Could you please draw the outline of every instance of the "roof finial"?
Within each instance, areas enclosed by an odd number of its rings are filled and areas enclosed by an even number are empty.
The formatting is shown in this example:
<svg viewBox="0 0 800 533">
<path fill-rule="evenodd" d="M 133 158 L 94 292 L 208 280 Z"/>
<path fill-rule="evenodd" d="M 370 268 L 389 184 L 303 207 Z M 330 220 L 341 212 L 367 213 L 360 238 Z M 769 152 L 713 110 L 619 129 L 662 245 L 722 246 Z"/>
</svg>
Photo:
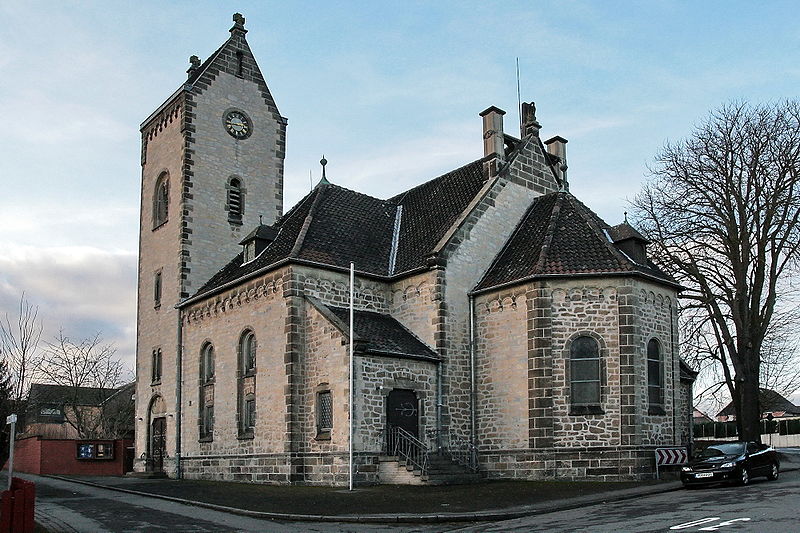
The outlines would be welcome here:
<svg viewBox="0 0 800 533">
<path fill-rule="evenodd" d="M 201 61 L 199 57 L 195 55 L 193 55 L 189 58 L 190 66 L 187 73 L 190 78 L 194 73 L 201 65 Z"/>
<path fill-rule="evenodd" d="M 627 211 L 628 210 L 624 211 L 624 223 L 628 223 L 627 217 L 628 213 Z"/>
<path fill-rule="evenodd" d="M 260 214 L 259 217 L 259 225 L 263 225 L 263 215 Z"/>
<path fill-rule="evenodd" d="M 245 17 L 240 13 L 235 13 L 232 18 L 233 18 L 234 26 L 230 30 L 231 34 L 235 31 L 239 31 L 246 34 L 247 30 L 244 27 L 245 21 Z"/>
<path fill-rule="evenodd" d="M 327 180 L 326 173 L 326 166 L 328 162 L 324 155 L 324 153 L 321 160 L 320 159 L 320 163 L 322 166 L 322 177 L 320 181 L 320 184 L 327 184 L 331 183 Z"/>
</svg>

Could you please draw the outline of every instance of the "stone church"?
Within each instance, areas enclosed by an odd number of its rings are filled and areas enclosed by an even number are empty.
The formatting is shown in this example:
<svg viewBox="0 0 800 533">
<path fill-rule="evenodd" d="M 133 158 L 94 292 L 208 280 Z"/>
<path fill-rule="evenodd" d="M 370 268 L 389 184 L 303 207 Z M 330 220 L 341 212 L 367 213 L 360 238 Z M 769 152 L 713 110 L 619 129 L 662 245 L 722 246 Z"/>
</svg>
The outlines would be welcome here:
<svg viewBox="0 0 800 533">
<path fill-rule="evenodd" d="M 476 121 L 476 159 L 389 199 L 378 199 L 323 180 L 305 197 L 284 213 L 283 186 L 287 126 L 248 45 L 244 18 L 236 13 L 229 39 L 203 62 L 192 55 L 187 79 L 140 125 L 142 174 L 137 335 L 136 471 L 163 472 L 172 477 L 209 478 L 288 484 L 347 485 L 351 424 L 349 345 L 354 345 L 352 425 L 356 483 L 426 483 L 464 480 L 453 473 L 490 478 L 642 479 L 653 476 L 655 447 L 688 445 L 692 373 L 678 358 L 676 296 L 680 287 L 647 259 L 647 241 L 627 222 L 611 227 L 568 191 L 565 138 L 542 140 L 534 104 L 522 104 L 521 132 L 505 132 L 503 110 L 489 106 Z M 350 336 L 349 263 L 355 263 L 355 312 Z"/>
</svg>

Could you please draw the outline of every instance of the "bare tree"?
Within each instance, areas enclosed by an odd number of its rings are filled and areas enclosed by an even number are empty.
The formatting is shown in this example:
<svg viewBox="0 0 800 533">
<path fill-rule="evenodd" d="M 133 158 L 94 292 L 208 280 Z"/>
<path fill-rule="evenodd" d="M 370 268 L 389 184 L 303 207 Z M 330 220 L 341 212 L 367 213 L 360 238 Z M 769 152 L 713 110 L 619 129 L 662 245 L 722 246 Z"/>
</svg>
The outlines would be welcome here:
<svg viewBox="0 0 800 533">
<path fill-rule="evenodd" d="M 657 157 L 651 178 L 634 201 L 637 217 L 644 234 L 653 241 L 656 261 L 685 287 L 682 304 L 693 322 L 690 327 L 702 337 L 693 340 L 716 360 L 734 404 L 740 437 L 749 440 L 759 440 L 759 390 L 765 358 L 765 341 L 775 318 L 776 305 L 797 262 L 800 231 L 800 108 L 796 101 L 768 105 L 730 104 L 712 112 L 685 140 L 665 146 Z"/>
<path fill-rule="evenodd" d="M 111 345 L 103 343 L 99 333 L 91 338 L 73 341 L 61 331 L 52 342 L 47 343 L 38 370 L 44 381 L 60 386 L 53 392 L 59 396 L 48 400 L 64 405 L 65 421 L 75 429 L 81 438 L 111 438 L 117 435 L 109 435 L 109 426 L 117 426 L 116 418 L 121 416 L 118 411 L 121 407 L 127 409 L 129 404 L 109 401 L 117 393 L 117 389 L 130 377 L 130 373 L 116 355 L 116 349 Z"/>
<path fill-rule="evenodd" d="M 18 313 L 12 320 L 7 313 L 0 322 L 0 352 L 8 368 L 11 378 L 11 400 L 18 403 L 27 396 L 27 391 L 35 373 L 35 365 L 40 354 L 39 349 L 43 326 L 38 316 L 38 307 L 31 304 L 25 297 L 24 292 L 20 298 Z"/>
</svg>

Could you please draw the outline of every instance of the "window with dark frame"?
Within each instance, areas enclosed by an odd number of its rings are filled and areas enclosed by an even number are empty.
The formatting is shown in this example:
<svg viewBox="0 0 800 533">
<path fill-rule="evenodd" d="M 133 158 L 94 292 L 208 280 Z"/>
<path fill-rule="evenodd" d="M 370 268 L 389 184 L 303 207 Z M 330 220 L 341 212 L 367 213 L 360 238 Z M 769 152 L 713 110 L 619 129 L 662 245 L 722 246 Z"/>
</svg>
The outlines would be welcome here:
<svg viewBox="0 0 800 533">
<path fill-rule="evenodd" d="M 154 284 L 153 293 L 154 303 L 154 307 L 160 307 L 161 303 L 162 293 L 162 271 L 157 271 L 154 276 Z"/>
<path fill-rule="evenodd" d="M 255 371 L 256 365 L 256 339 L 254 334 L 252 331 L 248 331 L 243 334 L 240 343 L 240 349 L 243 374 L 251 374 Z"/>
<path fill-rule="evenodd" d="M 580 336 L 573 340 L 570 346 L 570 367 L 571 403 L 573 407 L 599 408 L 601 401 L 600 354 L 598 342 L 590 336 Z"/>
<path fill-rule="evenodd" d="M 204 405 L 201 411 L 200 437 L 203 439 L 211 438 L 213 434 L 214 422 L 214 405 Z"/>
<path fill-rule="evenodd" d="M 76 442 L 76 457 L 80 460 L 114 460 L 114 442 Z"/>
<path fill-rule="evenodd" d="M 154 192 L 153 211 L 153 225 L 154 229 L 160 226 L 166 222 L 168 218 L 169 190 L 168 177 L 166 173 L 164 173 L 158 178 Z"/>
<path fill-rule="evenodd" d="M 214 368 L 215 363 L 214 358 L 214 347 L 211 343 L 205 345 L 202 351 L 201 364 L 201 374 L 202 380 L 205 384 L 213 380 L 215 371 Z"/>
<path fill-rule="evenodd" d="M 317 407 L 316 411 L 317 417 L 317 429 L 318 437 L 321 436 L 329 435 L 333 424 L 332 397 L 330 389 L 317 392 Z"/>
<path fill-rule="evenodd" d="M 254 428 L 256 419 L 256 404 L 254 396 L 250 395 L 244 402 L 244 415 L 243 430 L 246 432 L 252 432 Z"/>
<path fill-rule="evenodd" d="M 663 406 L 663 388 L 664 384 L 663 367 L 661 357 L 661 351 L 659 342 L 655 339 L 650 339 L 647 346 L 647 368 L 648 390 L 648 399 L 651 406 L 659 407 Z"/>
<path fill-rule="evenodd" d="M 162 374 L 162 352 L 160 348 L 153 351 L 152 356 L 152 383 L 160 383 Z"/>
<path fill-rule="evenodd" d="M 243 212 L 244 208 L 244 201 L 241 180 L 237 178 L 232 178 L 229 183 L 227 199 L 228 201 L 228 218 L 229 222 L 240 224 L 242 223 Z"/>
</svg>

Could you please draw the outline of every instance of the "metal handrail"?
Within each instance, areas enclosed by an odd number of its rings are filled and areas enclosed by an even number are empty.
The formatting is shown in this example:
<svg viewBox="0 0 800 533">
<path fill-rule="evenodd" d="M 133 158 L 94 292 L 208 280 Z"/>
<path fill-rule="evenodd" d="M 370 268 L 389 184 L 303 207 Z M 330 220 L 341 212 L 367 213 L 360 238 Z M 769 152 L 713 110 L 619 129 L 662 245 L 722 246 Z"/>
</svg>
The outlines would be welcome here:
<svg viewBox="0 0 800 533">
<path fill-rule="evenodd" d="M 388 429 L 387 434 L 387 452 L 391 455 L 400 457 L 420 471 L 423 476 L 427 473 L 429 458 L 429 451 L 426 445 L 411 433 L 398 426 L 393 426 Z"/>
<path fill-rule="evenodd" d="M 441 432 L 442 438 L 441 440 L 437 438 L 438 433 L 435 429 L 431 431 L 432 436 L 437 442 L 441 442 L 439 453 L 447 457 L 453 462 L 465 467 L 474 472 L 478 472 L 478 459 L 477 448 L 473 443 L 458 439 L 452 432 L 446 430 Z"/>
</svg>

